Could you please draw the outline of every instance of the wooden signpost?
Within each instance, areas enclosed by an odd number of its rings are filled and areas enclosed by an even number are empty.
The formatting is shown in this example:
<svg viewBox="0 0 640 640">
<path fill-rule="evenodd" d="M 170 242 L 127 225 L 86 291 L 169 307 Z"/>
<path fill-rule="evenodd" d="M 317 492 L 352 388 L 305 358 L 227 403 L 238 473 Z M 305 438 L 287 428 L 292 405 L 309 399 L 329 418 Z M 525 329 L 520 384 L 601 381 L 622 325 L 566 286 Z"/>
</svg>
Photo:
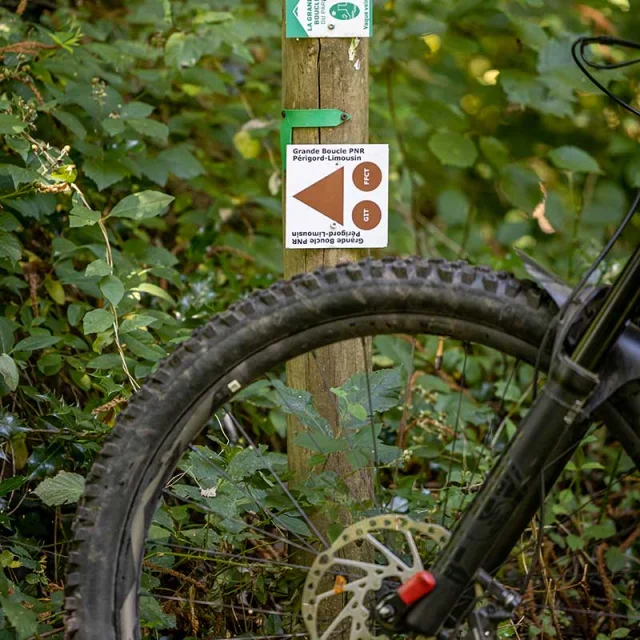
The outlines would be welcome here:
<svg viewBox="0 0 640 640">
<path fill-rule="evenodd" d="M 337 109 L 349 115 L 339 126 L 327 128 L 294 128 L 292 143 L 297 144 L 321 144 L 351 147 L 368 142 L 369 114 L 369 68 L 367 39 L 335 38 L 286 38 L 286 12 L 288 3 L 283 0 L 283 106 L 285 110 Z M 365 354 L 360 339 L 318 350 L 315 355 L 308 354 L 290 362 L 287 369 L 289 387 L 310 391 L 318 410 L 336 429 L 338 425 L 335 400 L 330 397 L 327 388 L 340 386 L 357 371 L 362 372 L 370 362 L 370 356 Z M 301 249 L 297 248 L 284 251 L 285 276 L 289 278 L 297 274 L 347 261 L 354 261 L 366 256 L 367 251 L 351 249 Z M 333 455 L 327 468 L 349 478 L 350 490 L 355 497 L 365 499 L 371 495 L 370 475 L 366 474 L 351 474 L 346 458 L 342 455 Z M 291 420 L 288 426 L 288 440 L 290 468 L 299 482 L 308 476 L 310 452 L 293 444 L 301 428 L 297 421 Z"/>
</svg>

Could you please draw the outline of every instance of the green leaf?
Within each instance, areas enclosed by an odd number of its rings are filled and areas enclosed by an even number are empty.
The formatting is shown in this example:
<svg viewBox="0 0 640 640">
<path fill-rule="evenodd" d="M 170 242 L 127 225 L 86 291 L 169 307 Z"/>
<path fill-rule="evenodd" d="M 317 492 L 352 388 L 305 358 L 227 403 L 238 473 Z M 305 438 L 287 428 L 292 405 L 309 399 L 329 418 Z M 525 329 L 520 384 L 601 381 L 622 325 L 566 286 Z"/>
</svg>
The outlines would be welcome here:
<svg viewBox="0 0 640 640">
<path fill-rule="evenodd" d="M 441 131 L 432 136 L 428 143 L 429 148 L 440 161 L 443 164 L 463 168 L 471 167 L 475 163 L 478 154 L 475 145 L 472 140 L 459 133 Z"/>
<path fill-rule="evenodd" d="M 464 225 L 468 218 L 470 207 L 470 202 L 466 195 L 461 191 L 454 189 L 450 189 L 440 193 L 437 200 L 437 210 L 439 218 L 451 226 L 460 226 Z"/>
<path fill-rule="evenodd" d="M 67 308 L 67 318 L 70 325 L 74 327 L 77 326 L 83 314 L 85 308 L 83 304 L 74 302 L 70 304 Z"/>
<path fill-rule="evenodd" d="M 167 354 L 161 347 L 153 344 L 146 344 L 136 338 L 132 335 L 127 335 L 126 342 L 127 348 L 134 354 L 139 357 L 152 362 L 157 362 L 164 358 Z"/>
<path fill-rule="evenodd" d="M 53 301 L 60 305 L 64 304 L 66 300 L 63 285 L 57 280 L 47 277 L 44 282 L 45 289 Z"/>
<path fill-rule="evenodd" d="M 11 638 L 15 637 L 19 640 L 24 640 L 37 632 L 38 624 L 38 619 L 36 613 L 30 609 L 24 606 L 20 600 L 18 591 L 13 597 L 0 593 L 0 613 L 3 613 L 9 623 L 15 630 L 17 636 L 10 635 L 4 637 Z"/>
<path fill-rule="evenodd" d="M 195 66 L 203 52 L 203 43 L 201 39 L 194 35 L 187 35 L 179 32 L 171 35 L 168 39 L 165 45 L 165 52 L 164 56 L 167 66 L 180 69 Z"/>
<path fill-rule="evenodd" d="M 93 333 L 99 333 L 105 331 L 111 327 L 113 323 L 113 315 L 104 309 L 96 309 L 88 312 L 83 319 L 83 331 L 85 335 Z"/>
<path fill-rule="evenodd" d="M 163 143 L 166 142 L 169 134 L 169 128 L 163 123 L 150 119 L 128 119 L 127 124 L 137 132 L 143 135 L 146 135 Z"/>
<path fill-rule="evenodd" d="M 291 388 L 287 386 L 279 380 L 273 380 L 273 386 L 276 391 L 278 401 L 282 410 L 286 413 L 293 415 L 299 420 L 301 424 L 329 437 L 333 437 L 333 432 L 327 420 L 319 414 L 313 405 L 312 395 L 309 392 Z"/>
<path fill-rule="evenodd" d="M 100 213 L 79 205 L 76 205 L 71 209 L 69 222 L 71 227 L 79 227 L 92 225 L 98 222 L 101 217 Z"/>
<path fill-rule="evenodd" d="M 356 409 L 353 415 L 362 421 L 368 419 L 370 406 L 374 414 L 384 412 L 398 405 L 404 386 L 400 368 L 395 368 L 372 372 L 367 376 L 364 372 L 357 373 L 347 380 L 339 390 L 331 389 L 335 393 L 351 407 L 362 407 L 362 410 Z"/>
<path fill-rule="evenodd" d="M 87 131 L 81 121 L 74 115 L 56 108 L 52 110 L 51 115 L 64 125 L 68 129 L 82 141 L 86 136 Z"/>
<path fill-rule="evenodd" d="M 112 267 L 109 266 L 105 260 L 101 259 L 97 259 L 92 262 L 87 266 L 85 270 L 85 274 L 87 277 L 104 276 L 111 275 L 112 271 Z"/>
<path fill-rule="evenodd" d="M 190 179 L 198 176 L 204 174 L 204 168 L 187 147 L 180 145 L 161 152 L 158 157 L 167 167 L 170 172 L 180 178 L 185 179 Z"/>
<path fill-rule="evenodd" d="M 100 280 L 99 286 L 102 293 L 115 308 L 123 298 L 125 289 L 121 280 L 117 277 L 113 275 L 107 275 Z"/>
<path fill-rule="evenodd" d="M 84 161 L 83 169 L 85 174 L 94 181 L 99 191 L 101 191 L 116 183 L 127 175 L 127 170 L 121 163 L 115 160 L 111 159 L 100 160 L 96 159 L 88 159 Z"/>
<path fill-rule="evenodd" d="M 85 481 L 83 477 L 77 474 L 64 471 L 60 471 L 57 475 L 52 478 L 47 478 L 34 489 L 34 493 L 48 506 L 57 506 L 74 503 L 78 501 L 84 491 Z"/>
<path fill-rule="evenodd" d="M 499 169 L 502 169 L 509 161 L 509 150 L 499 139 L 492 137 L 481 137 L 479 143 L 480 149 L 482 153 L 493 165 Z"/>
<path fill-rule="evenodd" d="M 62 356 L 58 353 L 48 353 L 39 358 L 36 364 L 39 371 L 45 375 L 51 376 L 57 374 L 62 367 L 63 361 Z"/>
<path fill-rule="evenodd" d="M 554 164 L 560 169 L 577 172 L 592 173 L 601 174 L 602 172 L 597 162 L 593 157 L 583 150 L 574 146 L 563 146 L 550 152 L 549 155 Z"/>
<path fill-rule="evenodd" d="M 0 316 L 0 353 L 11 353 L 15 343 L 13 325 L 7 318 Z"/>
<path fill-rule="evenodd" d="M 15 135 L 21 133 L 26 128 L 27 124 L 23 122 L 16 117 L 5 113 L 0 113 L 0 135 Z"/>
<path fill-rule="evenodd" d="M 135 101 L 125 104 L 122 108 L 119 115 L 121 119 L 126 120 L 132 118 L 139 119 L 148 117 L 154 110 L 154 106 L 146 103 Z"/>
<path fill-rule="evenodd" d="M 627 565 L 629 559 L 627 557 L 624 552 L 617 547 L 610 547 L 606 549 L 605 556 L 606 562 L 609 569 L 612 573 L 623 571 Z"/>
<path fill-rule="evenodd" d="M 527 213 L 532 214 L 537 205 L 542 201 L 543 197 L 540 187 L 540 180 L 535 172 L 530 169 L 519 165 L 511 164 L 504 168 L 500 185 L 505 195 L 512 204 Z"/>
<path fill-rule="evenodd" d="M 61 337 L 45 335 L 36 335 L 25 338 L 17 343 L 14 348 L 14 352 L 25 351 L 31 351 L 43 349 L 50 347 L 58 343 L 61 339 Z"/>
<path fill-rule="evenodd" d="M 141 624 L 144 627 L 155 629 L 172 629 L 176 628 L 176 616 L 172 614 L 166 614 L 158 602 L 152 597 L 145 597 L 140 598 L 139 613 Z"/>
<path fill-rule="evenodd" d="M 50 176 L 55 180 L 66 183 L 70 184 L 74 183 L 77 177 L 77 170 L 74 164 L 67 164 L 62 166 L 61 166 L 51 172 Z"/>
<path fill-rule="evenodd" d="M 22 255 L 22 248 L 17 238 L 12 234 L 1 231 L 0 234 L 0 258 L 8 258 L 14 262 L 19 260 Z"/>
<path fill-rule="evenodd" d="M 116 354 L 104 354 L 93 359 L 87 363 L 86 367 L 90 369 L 101 369 L 99 370 L 107 369 L 109 370 L 122 368 L 122 361 L 120 356 Z M 128 359 L 126 364 L 131 367 L 133 363 Z"/>
<path fill-rule="evenodd" d="M 539 83 L 537 76 L 520 70 L 503 70 L 499 75 L 500 82 L 505 91 L 510 102 L 525 107 L 536 107 L 540 105 L 544 99 L 546 94 L 545 87 Z"/>
<path fill-rule="evenodd" d="M 277 523 L 282 525 L 291 532 L 300 536 L 306 537 L 310 537 L 312 534 L 310 530 L 303 520 L 286 514 L 281 514 L 279 515 L 274 515 L 274 519 Z"/>
<path fill-rule="evenodd" d="M 19 185 L 35 182 L 41 179 L 40 174 L 30 169 L 23 168 L 10 164 L 0 164 L 0 176 L 7 175 L 11 177 L 15 189 L 21 186 Z"/>
<path fill-rule="evenodd" d="M 4 211 L 0 213 L 0 230 L 9 232 L 17 230 L 21 225 L 17 218 L 9 212 Z"/>
<path fill-rule="evenodd" d="M 0 374 L 10 391 L 15 391 L 18 385 L 19 377 L 19 370 L 14 360 L 7 353 L 2 353 L 0 356 Z"/>
<path fill-rule="evenodd" d="M 123 334 L 149 325 L 157 320 L 155 317 L 143 315 L 138 315 L 131 318 L 127 318 L 121 323 L 119 332 Z"/>
<path fill-rule="evenodd" d="M 161 298 L 174 305 L 175 305 L 175 301 L 165 290 L 158 286 L 151 283 L 142 283 L 137 287 L 131 290 L 137 292 L 147 293 L 153 296 Z"/>
<path fill-rule="evenodd" d="M 582 216 L 582 222 L 587 225 L 591 225 L 616 224 L 621 220 L 627 208 L 627 200 L 625 192 L 619 185 L 614 182 L 601 180 L 598 184 L 589 203 L 585 207 Z"/>
<path fill-rule="evenodd" d="M 164 212 L 174 199 L 174 197 L 155 191 L 143 191 L 126 197 L 117 204 L 111 211 L 109 217 L 122 217 L 137 220 L 141 220 L 157 216 Z"/>
</svg>

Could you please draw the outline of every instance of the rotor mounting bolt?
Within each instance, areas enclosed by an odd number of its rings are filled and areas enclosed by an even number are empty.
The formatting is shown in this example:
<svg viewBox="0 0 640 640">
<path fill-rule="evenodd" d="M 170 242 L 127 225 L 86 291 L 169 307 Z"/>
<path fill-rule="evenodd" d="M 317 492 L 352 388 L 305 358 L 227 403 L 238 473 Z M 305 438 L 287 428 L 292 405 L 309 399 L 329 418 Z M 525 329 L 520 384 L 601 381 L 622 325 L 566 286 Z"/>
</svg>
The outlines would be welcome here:
<svg viewBox="0 0 640 640">
<path fill-rule="evenodd" d="M 387 603 L 382 605 L 378 610 L 378 615 L 384 620 L 392 618 L 395 614 L 395 609 L 391 605 Z"/>
</svg>

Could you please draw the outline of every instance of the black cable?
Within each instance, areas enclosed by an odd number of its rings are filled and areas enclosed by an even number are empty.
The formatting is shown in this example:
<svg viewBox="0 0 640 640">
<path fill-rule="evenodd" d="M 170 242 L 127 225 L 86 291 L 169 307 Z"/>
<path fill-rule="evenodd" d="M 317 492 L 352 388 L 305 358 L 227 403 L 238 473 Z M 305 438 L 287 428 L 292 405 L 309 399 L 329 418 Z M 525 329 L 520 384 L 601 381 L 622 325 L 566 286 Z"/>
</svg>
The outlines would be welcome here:
<svg viewBox="0 0 640 640">
<path fill-rule="evenodd" d="M 573 43 L 571 52 L 574 60 L 577 65 L 586 77 L 607 96 L 622 107 L 635 115 L 640 116 L 640 111 L 614 94 L 608 89 L 588 71 L 587 67 L 600 70 L 612 70 L 630 66 L 635 64 L 640 63 L 640 58 L 620 63 L 604 64 L 599 64 L 588 59 L 585 53 L 586 48 L 594 44 L 602 44 L 610 46 L 616 46 L 640 50 L 640 43 L 611 37 L 612 36 L 599 36 L 597 37 L 583 37 L 579 38 Z"/>
</svg>

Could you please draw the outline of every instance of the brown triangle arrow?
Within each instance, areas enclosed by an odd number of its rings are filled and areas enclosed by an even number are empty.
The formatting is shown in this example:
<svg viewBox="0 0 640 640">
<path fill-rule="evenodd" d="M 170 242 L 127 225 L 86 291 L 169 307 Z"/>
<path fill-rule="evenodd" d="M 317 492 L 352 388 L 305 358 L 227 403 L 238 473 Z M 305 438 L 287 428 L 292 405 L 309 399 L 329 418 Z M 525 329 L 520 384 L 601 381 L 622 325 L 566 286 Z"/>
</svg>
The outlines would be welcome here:
<svg viewBox="0 0 640 640">
<path fill-rule="evenodd" d="M 344 225 L 344 166 L 324 178 L 318 181 L 294 196 L 298 200 L 309 206 L 315 210 L 341 225 Z"/>
</svg>

